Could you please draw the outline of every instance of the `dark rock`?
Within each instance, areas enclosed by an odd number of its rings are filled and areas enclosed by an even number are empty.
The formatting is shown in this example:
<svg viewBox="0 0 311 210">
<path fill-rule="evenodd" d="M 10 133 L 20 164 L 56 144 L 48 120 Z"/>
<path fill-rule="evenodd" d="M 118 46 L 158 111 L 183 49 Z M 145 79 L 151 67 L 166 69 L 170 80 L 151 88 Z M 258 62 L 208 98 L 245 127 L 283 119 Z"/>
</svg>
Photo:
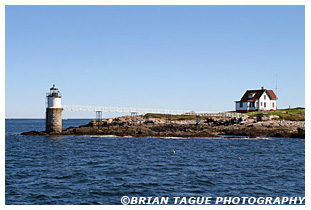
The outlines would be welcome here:
<svg viewBox="0 0 311 210">
<path fill-rule="evenodd" d="M 272 136 L 273 137 L 283 137 L 285 136 L 279 133 L 277 133 Z"/>
<path fill-rule="evenodd" d="M 147 119 L 141 116 L 137 116 L 137 120 L 134 124 L 131 117 L 126 117 L 112 118 L 98 122 L 94 120 L 86 125 L 82 125 L 78 127 L 71 127 L 64 129 L 62 133 L 50 133 L 34 131 L 22 133 L 22 135 L 98 135 L 137 136 L 152 136 L 163 137 L 167 136 L 184 137 L 209 137 L 217 135 L 250 136 L 248 137 L 254 138 L 260 136 L 288 137 L 297 138 L 305 138 L 304 124 L 295 122 L 282 122 L 282 127 L 274 121 L 260 122 L 256 123 L 253 119 L 243 118 L 222 118 L 210 117 L 205 119 L 204 123 L 196 123 L 193 121 L 180 121 L 172 123 L 173 121 L 157 119 Z"/>
<path fill-rule="evenodd" d="M 30 136 L 35 136 L 44 135 L 48 135 L 48 133 L 44 132 L 35 131 L 31 131 L 29 132 L 25 132 L 21 133 L 21 135 Z"/>
<path fill-rule="evenodd" d="M 291 134 L 290 137 L 291 138 L 305 138 L 305 133 L 300 133 L 302 134 L 298 133 L 293 133 L 295 134 Z"/>
</svg>

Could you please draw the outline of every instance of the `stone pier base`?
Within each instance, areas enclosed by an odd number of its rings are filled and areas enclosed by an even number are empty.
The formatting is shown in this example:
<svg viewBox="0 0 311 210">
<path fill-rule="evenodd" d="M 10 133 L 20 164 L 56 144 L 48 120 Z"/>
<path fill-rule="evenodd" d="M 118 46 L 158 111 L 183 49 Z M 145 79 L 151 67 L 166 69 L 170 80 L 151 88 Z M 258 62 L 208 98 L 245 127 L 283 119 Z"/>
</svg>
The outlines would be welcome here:
<svg viewBox="0 0 311 210">
<path fill-rule="evenodd" d="M 51 132 L 58 133 L 62 132 L 62 108 L 47 108 L 46 111 L 46 132 Z"/>
</svg>

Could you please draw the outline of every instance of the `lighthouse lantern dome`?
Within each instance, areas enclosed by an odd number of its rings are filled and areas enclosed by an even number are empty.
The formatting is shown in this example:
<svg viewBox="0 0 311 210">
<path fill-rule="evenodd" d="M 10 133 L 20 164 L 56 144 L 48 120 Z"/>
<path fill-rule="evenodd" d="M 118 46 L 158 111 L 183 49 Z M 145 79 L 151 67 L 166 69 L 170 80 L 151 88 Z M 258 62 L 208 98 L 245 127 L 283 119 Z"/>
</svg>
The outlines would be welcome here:
<svg viewBox="0 0 311 210">
<path fill-rule="evenodd" d="M 55 97 L 59 97 L 60 96 L 60 92 L 58 91 L 58 87 L 57 89 L 54 83 L 53 85 L 50 89 L 50 94 L 48 95 Z"/>
<path fill-rule="evenodd" d="M 61 108 L 61 94 L 57 87 L 56 89 L 55 83 L 54 85 L 53 83 L 53 87 L 50 88 L 50 93 L 47 93 L 47 107 L 50 108 Z"/>
</svg>

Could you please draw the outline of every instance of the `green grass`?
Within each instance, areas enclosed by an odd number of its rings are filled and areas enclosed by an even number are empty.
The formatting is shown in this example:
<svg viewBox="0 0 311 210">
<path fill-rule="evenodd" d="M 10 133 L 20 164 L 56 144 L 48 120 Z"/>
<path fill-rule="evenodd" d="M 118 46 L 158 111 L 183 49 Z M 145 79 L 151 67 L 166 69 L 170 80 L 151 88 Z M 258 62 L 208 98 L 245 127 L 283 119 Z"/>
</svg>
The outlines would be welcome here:
<svg viewBox="0 0 311 210">
<path fill-rule="evenodd" d="M 147 113 L 146 115 L 145 113 L 145 118 L 157 118 L 162 119 L 175 120 L 173 121 L 180 120 L 196 120 L 196 116 L 190 115 L 173 115 L 161 114 L 157 114 Z"/>
<path fill-rule="evenodd" d="M 297 107 L 299 108 L 285 109 L 280 109 L 276 111 L 267 111 L 266 114 L 267 118 L 268 117 L 272 115 L 276 115 L 279 116 L 278 120 L 287 120 L 298 121 L 305 120 L 305 109 L 303 108 Z M 196 116 L 192 115 L 173 115 L 161 114 L 157 114 L 147 113 L 146 115 L 145 113 L 145 118 L 157 118 L 162 119 L 175 121 L 182 120 L 196 120 L 197 118 Z M 245 113 L 245 114 L 252 118 L 256 118 L 263 113 L 260 111 L 253 111 L 255 112 L 251 112 Z M 202 117 L 202 119 L 205 119 L 209 117 L 207 117 Z"/>
<path fill-rule="evenodd" d="M 303 108 L 297 107 L 299 108 L 285 109 L 280 109 L 276 111 L 267 111 L 266 114 L 267 112 L 266 116 L 268 117 L 272 115 L 274 115 L 279 116 L 279 120 L 287 120 L 298 121 L 305 120 L 305 109 Z M 263 113 L 260 112 L 262 111 L 256 111 L 247 113 L 245 114 L 249 116 L 249 117 L 253 117 L 255 118 Z"/>
</svg>

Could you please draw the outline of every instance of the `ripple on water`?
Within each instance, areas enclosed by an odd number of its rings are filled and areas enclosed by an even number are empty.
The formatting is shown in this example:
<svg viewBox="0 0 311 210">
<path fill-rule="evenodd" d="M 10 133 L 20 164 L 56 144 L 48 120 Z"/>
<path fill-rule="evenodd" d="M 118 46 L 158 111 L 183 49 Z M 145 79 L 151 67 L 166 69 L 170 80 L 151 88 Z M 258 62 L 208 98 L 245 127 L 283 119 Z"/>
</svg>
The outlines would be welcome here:
<svg viewBox="0 0 311 210">
<path fill-rule="evenodd" d="M 303 140 L 299 139 L 270 138 L 246 139 L 200 138 L 185 139 L 177 138 L 166 139 L 162 138 L 123 138 L 108 136 L 65 136 L 61 138 L 29 137 L 14 135 L 6 135 L 6 162 L 5 179 L 6 204 L 102 204 L 120 204 L 120 198 L 125 195 L 132 196 L 154 196 L 163 195 L 171 197 L 176 196 L 224 196 L 228 195 L 237 196 L 304 196 L 305 162 L 304 150 L 305 145 Z M 5 127 L 10 132 L 18 132 L 14 129 L 22 128 L 27 131 L 27 123 L 24 122 L 15 128 Z"/>
</svg>

